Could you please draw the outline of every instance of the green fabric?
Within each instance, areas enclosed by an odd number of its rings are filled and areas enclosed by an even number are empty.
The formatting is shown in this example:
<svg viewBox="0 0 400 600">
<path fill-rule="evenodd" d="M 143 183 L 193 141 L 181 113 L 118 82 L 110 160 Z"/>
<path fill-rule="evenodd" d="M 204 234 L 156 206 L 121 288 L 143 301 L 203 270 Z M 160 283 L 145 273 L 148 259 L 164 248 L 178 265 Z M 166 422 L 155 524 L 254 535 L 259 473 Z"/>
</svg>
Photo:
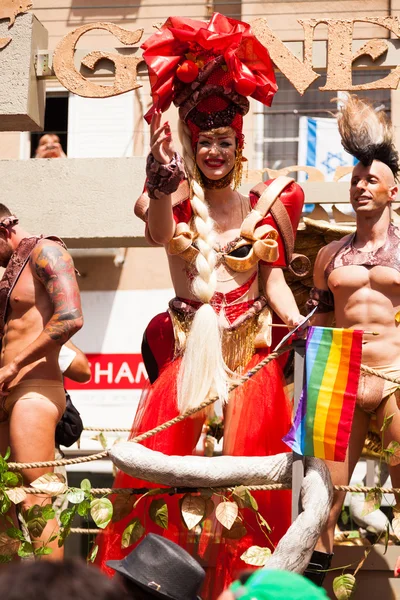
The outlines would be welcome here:
<svg viewBox="0 0 400 600">
<path fill-rule="evenodd" d="M 324 600 L 328 599 L 326 592 L 304 577 L 300 575 L 286 571 L 272 570 L 259 570 L 249 577 L 244 585 L 237 581 L 233 583 L 230 589 L 239 600 Z"/>
</svg>

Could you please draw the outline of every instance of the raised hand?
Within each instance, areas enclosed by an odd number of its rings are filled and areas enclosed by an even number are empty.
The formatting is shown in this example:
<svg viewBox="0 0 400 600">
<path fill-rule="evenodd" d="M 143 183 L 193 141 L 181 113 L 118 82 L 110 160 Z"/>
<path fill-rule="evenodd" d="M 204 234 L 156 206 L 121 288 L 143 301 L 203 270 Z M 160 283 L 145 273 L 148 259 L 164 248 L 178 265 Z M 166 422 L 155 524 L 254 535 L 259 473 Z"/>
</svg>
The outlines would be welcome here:
<svg viewBox="0 0 400 600">
<path fill-rule="evenodd" d="M 161 164 L 168 164 L 173 157 L 174 151 L 170 126 L 168 120 L 161 126 L 161 111 L 156 111 L 152 118 L 150 126 L 150 150 L 155 160 Z"/>
</svg>

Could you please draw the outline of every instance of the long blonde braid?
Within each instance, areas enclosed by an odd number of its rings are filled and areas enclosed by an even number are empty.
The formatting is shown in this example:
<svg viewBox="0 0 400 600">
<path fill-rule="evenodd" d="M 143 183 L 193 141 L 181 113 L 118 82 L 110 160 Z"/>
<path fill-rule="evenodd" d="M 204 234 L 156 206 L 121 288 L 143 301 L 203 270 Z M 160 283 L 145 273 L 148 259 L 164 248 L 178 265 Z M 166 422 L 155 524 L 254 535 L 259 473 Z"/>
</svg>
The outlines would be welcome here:
<svg viewBox="0 0 400 600">
<path fill-rule="evenodd" d="M 209 303 L 217 288 L 216 261 L 214 223 L 210 216 L 203 189 L 193 176 L 195 168 L 190 132 L 187 126 L 183 121 L 179 121 L 179 133 L 183 150 L 183 157 L 190 180 L 191 192 L 191 202 L 194 218 L 194 225 L 198 235 L 196 242 L 199 251 L 195 263 L 197 274 L 193 282 L 193 292 L 203 304 L 197 311 L 189 333 L 178 379 L 178 407 L 181 412 L 198 405 L 211 394 L 218 394 L 222 402 L 227 401 L 228 379 L 228 370 L 223 360 L 221 342 L 221 335 L 216 313 Z"/>
</svg>

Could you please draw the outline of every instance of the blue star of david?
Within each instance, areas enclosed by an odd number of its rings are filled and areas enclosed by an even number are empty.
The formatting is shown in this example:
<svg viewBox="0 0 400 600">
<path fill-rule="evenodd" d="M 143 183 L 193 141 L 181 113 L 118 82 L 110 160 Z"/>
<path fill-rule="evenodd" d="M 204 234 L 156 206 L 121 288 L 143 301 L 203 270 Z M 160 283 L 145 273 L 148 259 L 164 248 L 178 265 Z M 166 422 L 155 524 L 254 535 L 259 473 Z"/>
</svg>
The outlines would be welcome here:
<svg viewBox="0 0 400 600">
<path fill-rule="evenodd" d="M 329 152 L 327 152 L 327 154 L 326 158 L 321 164 L 325 166 L 328 174 L 330 174 L 334 172 L 338 166 L 346 166 L 346 163 L 340 153 L 336 154 Z"/>
</svg>

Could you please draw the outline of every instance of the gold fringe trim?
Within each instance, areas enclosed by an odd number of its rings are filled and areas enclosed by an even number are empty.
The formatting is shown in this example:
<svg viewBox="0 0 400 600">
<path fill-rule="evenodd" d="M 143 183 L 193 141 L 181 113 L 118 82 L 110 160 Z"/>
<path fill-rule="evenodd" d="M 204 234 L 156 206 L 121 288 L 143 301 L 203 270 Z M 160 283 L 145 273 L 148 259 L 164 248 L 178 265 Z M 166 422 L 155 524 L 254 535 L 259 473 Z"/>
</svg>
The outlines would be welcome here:
<svg viewBox="0 0 400 600">
<path fill-rule="evenodd" d="M 248 364 L 255 352 L 255 341 L 259 333 L 265 335 L 266 343 L 264 347 L 266 346 L 269 338 L 268 334 L 265 330 L 266 324 L 271 321 L 271 311 L 267 305 L 257 314 L 251 315 L 237 326 L 230 329 L 226 328 L 222 328 L 222 350 L 225 363 L 228 368 L 233 371 L 239 371 Z M 186 338 L 189 333 L 192 321 L 195 313 L 186 314 L 176 311 L 170 307 L 169 312 L 173 326 L 175 341 L 175 357 L 183 354 L 186 343 Z M 269 331 L 272 329 L 268 327 Z"/>
</svg>

